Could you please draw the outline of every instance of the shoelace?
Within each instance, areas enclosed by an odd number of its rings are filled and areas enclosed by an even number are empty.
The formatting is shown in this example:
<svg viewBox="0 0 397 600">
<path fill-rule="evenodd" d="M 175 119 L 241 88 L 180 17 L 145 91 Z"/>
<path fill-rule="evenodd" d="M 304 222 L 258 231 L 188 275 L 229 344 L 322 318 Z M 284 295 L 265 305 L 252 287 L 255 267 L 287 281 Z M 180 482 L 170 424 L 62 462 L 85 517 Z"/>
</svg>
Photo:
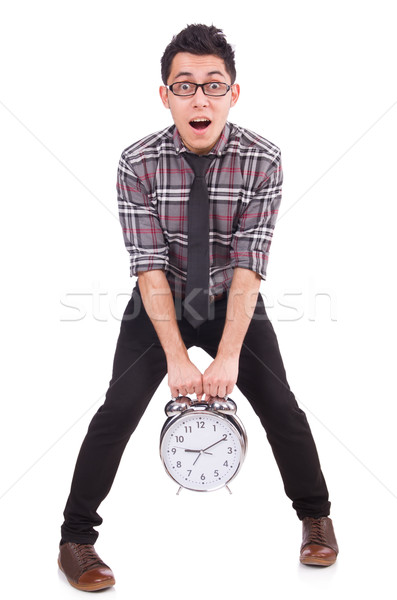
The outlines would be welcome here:
<svg viewBox="0 0 397 600">
<path fill-rule="evenodd" d="M 318 519 L 312 519 L 312 525 L 309 536 L 309 543 L 313 543 L 323 545 L 327 543 L 323 526 L 322 520 Z"/>
<path fill-rule="evenodd" d="M 88 545 L 78 544 L 74 544 L 73 547 L 78 561 L 80 565 L 85 571 L 91 568 L 99 566 L 107 566 L 99 558 L 92 546 Z"/>
</svg>

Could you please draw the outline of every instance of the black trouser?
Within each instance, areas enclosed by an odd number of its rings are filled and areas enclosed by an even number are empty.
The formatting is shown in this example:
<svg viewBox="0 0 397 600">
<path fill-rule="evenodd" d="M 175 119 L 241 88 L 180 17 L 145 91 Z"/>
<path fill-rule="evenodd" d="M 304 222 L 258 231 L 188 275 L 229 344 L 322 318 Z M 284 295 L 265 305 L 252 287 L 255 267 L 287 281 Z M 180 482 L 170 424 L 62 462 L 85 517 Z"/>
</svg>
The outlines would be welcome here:
<svg viewBox="0 0 397 600">
<path fill-rule="evenodd" d="M 110 490 L 125 447 L 167 370 L 165 355 L 153 326 L 143 307 L 138 287 L 136 287 L 126 308 L 121 324 L 114 360 L 112 376 L 104 403 L 92 419 L 77 460 L 70 493 L 64 513 L 65 521 L 62 526 L 62 541 L 94 544 L 99 534 L 93 529 L 103 521 L 96 511 Z M 328 516 L 330 508 L 327 488 L 321 469 L 314 441 L 305 414 L 298 406 L 288 384 L 276 336 L 265 311 L 262 298 L 259 294 L 257 305 L 241 351 L 237 386 L 251 404 L 265 429 L 282 477 L 286 494 L 291 500 L 299 518 Z M 180 314 L 180 305 L 176 306 L 180 330 L 186 347 L 201 346 L 210 356 L 215 357 L 225 323 L 227 297 L 213 303 L 211 319 L 195 330 Z"/>
</svg>

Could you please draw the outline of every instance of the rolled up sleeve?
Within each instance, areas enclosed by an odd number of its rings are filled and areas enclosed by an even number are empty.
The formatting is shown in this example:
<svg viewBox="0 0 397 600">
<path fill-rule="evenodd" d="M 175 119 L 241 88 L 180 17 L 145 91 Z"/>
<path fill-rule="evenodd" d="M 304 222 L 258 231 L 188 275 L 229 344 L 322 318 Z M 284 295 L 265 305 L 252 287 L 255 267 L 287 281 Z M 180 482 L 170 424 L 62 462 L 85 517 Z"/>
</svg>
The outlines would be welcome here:
<svg viewBox="0 0 397 600">
<path fill-rule="evenodd" d="M 240 216 L 238 226 L 232 238 L 231 258 L 233 268 L 238 267 L 249 269 L 259 274 L 265 280 L 271 242 L 281 200 L 283 176 L 282 171 L 281 158 L 280 153 L 273 162 L 271 168 L 261 184 L 251 191 L 246 206 Z"/>
<path fill-rule="evenodd" d="M 126 248 L 130 256 L 130 275 L 135 276 L 141 271 L 147 271 L 157 269 L 167 270 L 168 264 L 168 248 L 165 242 L 157 211 L 155 196 L 147 190 L 142 182 L 122 155 L 119 162 L 117 177 L 118 211 Z"/>
</svg>

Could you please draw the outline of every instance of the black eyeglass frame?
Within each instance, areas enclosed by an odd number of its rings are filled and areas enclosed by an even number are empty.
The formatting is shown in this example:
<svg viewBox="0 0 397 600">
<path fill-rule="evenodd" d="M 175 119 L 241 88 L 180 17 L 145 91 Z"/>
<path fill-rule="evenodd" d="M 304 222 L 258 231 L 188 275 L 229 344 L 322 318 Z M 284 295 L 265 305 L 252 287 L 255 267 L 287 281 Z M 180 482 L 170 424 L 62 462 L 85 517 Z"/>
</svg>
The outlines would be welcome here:
<svg viewBox="0 0 397 600">
<path fill-rule="evenodd" d="M 204 95 L 212 97 L 222 97 L 226 95 L 230 90 L 232 86 L 223 82 L 213 81 L 200 84 L 187 81 L 176 82 L 166 87 L 168 89 L 175 95 L 179 97 L 190 97 L 195 95 L 199 86 L 202 90 Z M 207 94 L 203 86 L 207 86 L 214 83 L 225 85 L 227 89 L 224 93 L 220 94 Z M 173 87 L 178 84 L 182 84 L 187 83 L 190 85 L 195 86 L 195 89 L 193 93 L 185 94 L 178 94 L 173 91 Z"/>
</svg>

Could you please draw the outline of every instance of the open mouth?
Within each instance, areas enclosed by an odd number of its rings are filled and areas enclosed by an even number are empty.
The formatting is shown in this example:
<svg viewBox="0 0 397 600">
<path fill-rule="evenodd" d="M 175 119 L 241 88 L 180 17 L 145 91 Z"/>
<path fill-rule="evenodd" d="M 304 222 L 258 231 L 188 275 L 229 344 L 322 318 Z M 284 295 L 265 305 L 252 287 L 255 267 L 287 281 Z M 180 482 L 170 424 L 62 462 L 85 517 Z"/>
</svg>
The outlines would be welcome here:
<svg viewBox="0 0 397 600">
<path fill-rule="evenodd" d="M 202 131 L 206 129 L 211 123 L 211 121 L 205 118 L 197 118 L 190 121 L 190 124 L 194 129 L 198 131 Z"/>
</svg>

